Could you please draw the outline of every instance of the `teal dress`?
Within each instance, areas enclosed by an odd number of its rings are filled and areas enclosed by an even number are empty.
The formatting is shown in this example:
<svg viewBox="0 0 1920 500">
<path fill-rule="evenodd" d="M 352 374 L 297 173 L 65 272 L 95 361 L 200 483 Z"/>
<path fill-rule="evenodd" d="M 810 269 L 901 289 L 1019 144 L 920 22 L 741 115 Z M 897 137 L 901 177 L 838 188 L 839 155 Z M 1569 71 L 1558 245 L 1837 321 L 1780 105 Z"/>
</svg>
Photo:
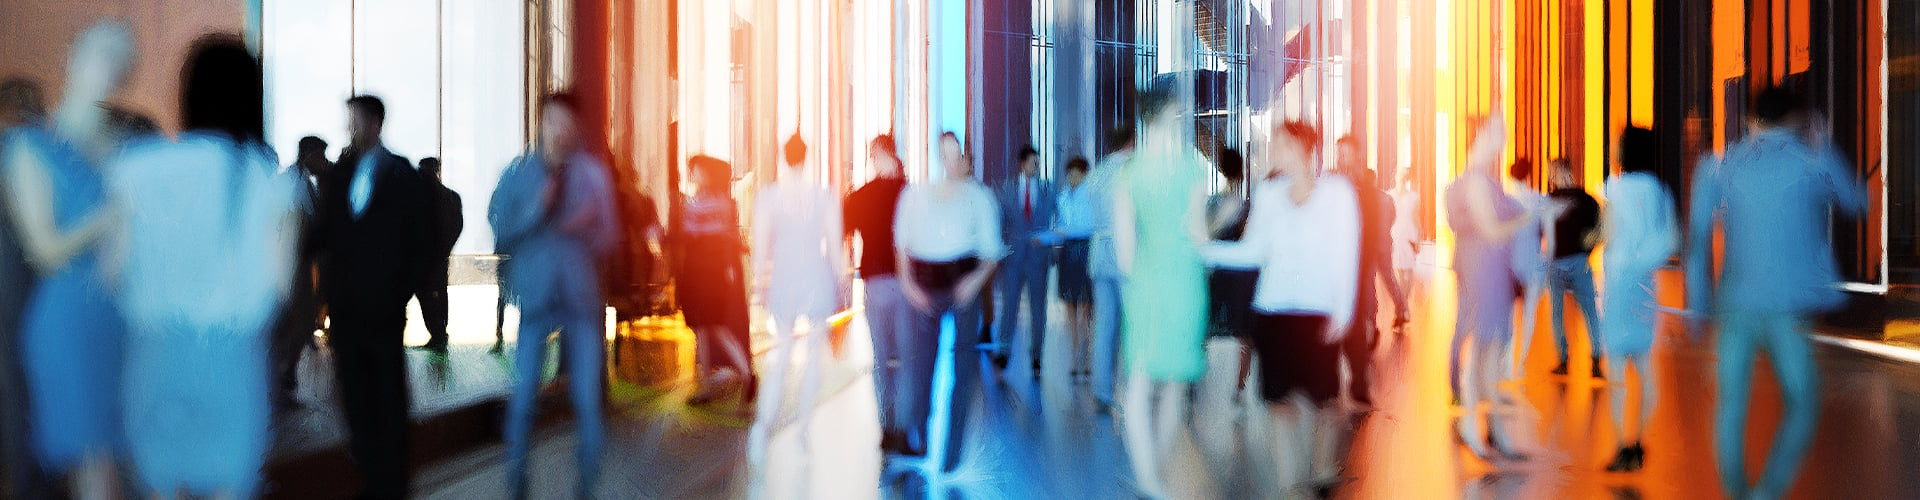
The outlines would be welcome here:
<svg viewBox="0 0 1920 500">
<path fill-rule="evenodd" d="M 1208 294 L 1205 267 L 1187 227 L 1194 216 L 1189 198 L 1204 180 L 1205 164 L 1189 147 L 1170 150 L 1143 150 L 1126 164 L 1118 188 L 1126 190 L 1131 200 L 1136 237 L 1132 268 L 1122 288 L 1123 318 L 1122 342 L 1124 366 L 1143 372 L 1156 381 L 1196 382 L 1205 370 L 1204 338 L 1207 327 Z"/>
</svg>

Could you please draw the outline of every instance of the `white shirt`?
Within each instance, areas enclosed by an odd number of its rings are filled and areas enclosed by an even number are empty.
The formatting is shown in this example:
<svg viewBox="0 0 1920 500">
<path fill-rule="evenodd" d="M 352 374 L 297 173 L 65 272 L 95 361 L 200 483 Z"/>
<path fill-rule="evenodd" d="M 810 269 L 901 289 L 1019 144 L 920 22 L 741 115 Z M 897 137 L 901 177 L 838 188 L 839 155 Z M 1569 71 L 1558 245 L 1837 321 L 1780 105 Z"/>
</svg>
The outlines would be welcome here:
<svg viewBox="0 0 1920 500">
<path fill-rule="evenodd" d="M 803 315 L 816 322 L 825 321 L 838 305 L 836 299 L 844 263 L 841 247 L 843 232 L 839 199 L 828 189 L 807 180 L 807 175 L 784 175 L 756 196 L 752 222 L 753 232 L 752 249 L 755 272 L 768 277 L 765 301 L 769 309 L 777 318 L 788 320 Z"/>
<path fill-rule="evenodd" d="M 1316 314 L 1329 316 L 1329 327 L 1343 335 L 1351 319 L 1358 287 L 1360 223 L 1358 199 L 1353 187 L 1340 176 L 1320 176 L 1304 205 L 1296 205 L 1291 197 L 1291 181 L 1283 178 L 1255 184 L 1246 231 L 1239 242 L 1213 242 L 1202 246 L 1202 257 L 1212 266 L 1257 266 L 1261 269 L 1252 306 L 1263 314 Z"/>
<path fill-rule="evenodd" d="M 972 180 L 959 183 L 944 180 L 936 183 L 910 185 L 902 195 L 897 208 L 894 225 L 896 245 L 913 259 L 930 262 L 949 262 L 968 257 L 975 257 L 985 261 L 997 261 L 1006 255 L 1007 249 L 1001 239 L 999 207 L 991 190 Z"/>
</svg>

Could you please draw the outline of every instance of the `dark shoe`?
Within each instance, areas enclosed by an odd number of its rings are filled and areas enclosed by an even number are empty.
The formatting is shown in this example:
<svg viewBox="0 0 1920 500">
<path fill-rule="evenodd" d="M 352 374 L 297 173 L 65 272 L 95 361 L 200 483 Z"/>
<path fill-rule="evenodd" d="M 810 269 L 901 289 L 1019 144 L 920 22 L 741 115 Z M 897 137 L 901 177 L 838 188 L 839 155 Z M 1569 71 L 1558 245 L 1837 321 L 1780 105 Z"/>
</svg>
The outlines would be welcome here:
<svg viewBox="0 0 1920 500">
<path fill-rule="evenodd" d="M 1591 377 L 1597 379 L 1605 380 L 1606 377 L 1602 369 L 1602 361 L 1597 359 L 1593 361 Z"/>
<path fill-rule="evenodd" d="M 1561 360 L 1557 366 L 1550 372 L 1554 375 L 1568 375 L 1568 362 L 1565 360 Z M 1596 370 L 1598 369 L 1596 365 Z"/>
<path fill-rule="evenodd" d="M 1498 434 L 1490 424 L 1486 438 L 1488 445 L 1491 450 L 1508 459 L 1519 461 L 1527 460 L 1529 457 L 1525 454 L 1508 448 L 1505 443 L 1498 438 Z"/>
<path fill-rule="evenodd" d="M 496 355 L 504 353 L 504 342 L 497 341 L 489 350 L 490 355 L 491 353 Z"/>
<path fill-rule="evenodd" d="M 1607 472 L 1627 472 L 1632 470 L 1634 456 L 1633 447 L 1625 447 L 1618 450 L 1615 456 L 1606 468 Z"/>
<path fill-rule="evenodd" d="M 926 450 L 927 446 L 926 439 L 921 432 L 911 431 L 906 431 L 901 433 L 901 447 L 900 454 L 904 456 L 917 457 L 922 457 L 926 455 Z"/>
<path fill-rule="evenodd" d="M 429 352 L 441 355 L 445 355 L 448 351 L 448 343 L 444 341 L 435 342 L 431 341 L 426 344 L 420 346 L 416 346 L 415 349 Z"/>
<path fill-rule="evenodd" d="M 1644 449 L 1641 443 L 1637 442 L 1630 447 L 1632 454 L 1629 471 L 1640 471 L 1644 466 L 1644 460 L 1645 456 Z"/>
<path fill-rule="evenodd" d="M 880 442 L 880 448 L 884 454 L 900 454 L 905 448 L 905 438 L 904 434 L 897 431 L 889 430 L 884 430 Z"/>
</svg>

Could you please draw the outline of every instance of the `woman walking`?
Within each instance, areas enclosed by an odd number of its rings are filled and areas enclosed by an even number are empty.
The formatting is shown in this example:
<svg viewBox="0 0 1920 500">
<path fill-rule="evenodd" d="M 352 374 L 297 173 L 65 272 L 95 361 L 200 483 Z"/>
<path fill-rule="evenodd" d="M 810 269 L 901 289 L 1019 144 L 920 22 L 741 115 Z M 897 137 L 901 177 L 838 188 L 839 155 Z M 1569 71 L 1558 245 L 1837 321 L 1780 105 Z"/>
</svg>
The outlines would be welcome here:
<svg viewBox="0 0 1920 500">
<path fill-rule="evenodd" d="M 1657 400 L 1656 371 L 1649 355 L 1656 336 L 1658 310 L 1654 274 L 1679 248 L 1679 231 L 1674 203 L 1666 187 L 1651 171 L 1657 165 L 1654 131 L 1633 126 L 1623 131 L 1619 140 L 1622 174 L 1606 182 L 1605 193 L 1610 205 L 1604 215 L 1605 246 L 1602 255 L 1604 321 L 1600 323 L 1608 370 L 1624 381 L 1626 366 L 1636 368 L 1640 390 L 1639 415 L 1631 423 L 1625 414 L 1628 386 L 1612 387 L 1611 403 L 1619 449 L 1607 470 L 1615 472 L 1637 471 L 1644 465 L 1644 448 L 1640 442 Z"/>
<path fill-rule="evenodd" d="M 1488 448 L 1512 459 L 1521 456 L 1508 447 L 1491 415 L 1486 419 L 1484 433 L 1478 405 L 1483 399 L 1498 404 L 1497 392 L 1507 354 L 1503 352 L 1512 336 L 1514 306 L 1518 285 L 1512 262 L 1514 233 L 1533 221 L 1516 200 L 1504 193 L 1497 179 L 1499 151 L 1504 139 L 1498 117 L 1486 121 L 1470 149 L 1468 170 L 1446 190 L 1449 221 L 1457 236 L 1454 268 L 1457 274 L 1458 300 L 1455 337 L 1459 400 L 1466 411 L 1456 425 L 1457 436 L 1477 457 L 1490 457 Z"/>
<path fill-rule="evenodd" d="M 755 286 L 772 316 L 774 342 L 764 394 L 759 400 L 749 442 L 751 456 L 756 462 L 763 459 L 786 391 L 785 380 L 793 361 L 795 336 L 806 336 L 807 349 L 795 413 L 801 449 L 809 449 L 808 440 L 811 418 L 823 367 L 832 357 L 826 327 L 828 318 L 847 304 L 845 263 L 840 253 L 843 226 L 838 198 L 805 169 L 808 148 L 797 133 L 790 138 L 784 149 L 788 169 L 758 197 L 753 215 L 753 229 Z"/>
<path fill-rule="evenodd" d="M 741 237 L 737 205 L 729 192 L 733 168 L 723 160 L 699 154 L 688 160 L 689 176 L 697 192 L 686 200 L 670 237 L 676 248 L 674 282 L 676 297 L 687 326 L 695 332 L 700 391 L 689 403 L 700 404 L 716 399 L 724 390 L 739 387 L 742 405 L 754 399 L 756 384 L 750 356 L 750 334 L 743 258 L 748 251 Z"/>
</svg>

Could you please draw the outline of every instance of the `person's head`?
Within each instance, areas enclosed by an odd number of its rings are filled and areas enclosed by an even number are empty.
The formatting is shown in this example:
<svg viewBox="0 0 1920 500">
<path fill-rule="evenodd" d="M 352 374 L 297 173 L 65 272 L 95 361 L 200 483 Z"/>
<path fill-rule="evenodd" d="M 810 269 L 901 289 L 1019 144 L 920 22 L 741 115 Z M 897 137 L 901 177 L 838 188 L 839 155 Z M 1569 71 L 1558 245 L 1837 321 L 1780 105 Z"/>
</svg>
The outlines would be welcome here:
<svg viewBox="0 0 1920 500">
<path fill-rule="evenodd" d="M 1067 161 L 1064 167 L 1068 182 L 1072 186 L 1077 187 L 1082 184 L 1090 171 L 1091 165 L 1087 159 L 1083 157 L 1075 156 Z"/>
<path fill-rule="evenodd" d="M 971 179 L 973 172 L 973 167 L 961 141 L 953 131 L 942 133 L 939 139 L 940 143 L 940 155 L 949 180 L 964 180 Z"/>
<path fill-rule="evenodd" d="M 1488 117 L 1471 119 L 1470 122 L 1478 123 L 1473 130 L 1466 157 L 1468 172 L 1481 173 L 1497 179 L 1504 174 L 1500 166 L 1500 160 L 1506 140 L 1506 133 L 1504 121 L 1498 114 Z"/>
<path fill-rule="evenodd" d="M 1360 140 L 1353 135 L 1349 134 L 1341 137 L 1336 143 L 1339 165 L 1344 169 L 1348 170 L 1350 174 L 1355 174 L 1359 170 L 1365 170 L 1365 158 Z"/>
<path fill-rule="evenodd" d="M 0 83 L 0 127 L 43 124 L 47 114 L 43 87 L 36 81 L 23 77 L 13 77 Z"/>
<path fill-rule="evenodd" d="M 1037 150 L 1031 145 L 1027 145 L 1022 147 L 1017 156 L 1017 162 L 1022 176 L 1029 177 L 1037 177 L 1039 172 L 1039 155 Z"/>
<path fill-rule="evenodd" d="M 695 186 L 696 195 L 714 195 L 727 193 L 731 185 L 732 177 L 732 169 L 729 163 L 717 158 L 705 155 L 696 155 L 688 160 L 689 178 Z"/>
<path fill-rule="evenodd" d="M 1232 185 L 1237 185 L 1245 181 L 1246 174 L 1244 157 L 1236 150 L 1231 148 L 1221 148 L 1217 154 L 1215 165 L 1217 171 Z"/>
<path fill-rule="evenodd" d="M 356 149 L 368 147 L 379 143 L 386 114 L 384 103 L 377 97 L 370 95 L 359 95 L 346 100 L 349 113 L 348 129 L 351 143 Z"/>
<path fill-rule="evenodd" d="M 1556 158 L 1550 161 L 1550 172 L 1549 183 L 1553 189 L 1561 189 L 1577 187 L 1576 180 L 1571 162 L 1566 158 Z"/>
<path fill-rule="evenodd" d="M 257 142 L 264 138 L 264 86 L 261 66 L 238 36 L 218 34 L 203 37 L 195 42 L 182 72 L 181 116 L 183 129 L 223 133 L 236 141 Z"/>
<path fill-rule="evenodd" d="M 1526 157 L 1519 157 L 1508 167 L 1508 176 L 1515 181 L 1524 184 L 1531 185 L 1535 177 L 1535 168 L 1531 159 Z"/>
<path fill-rule="evenodd" d="M 550 95 L 542 101 L 539 149 L 548 165 L 555 166 L 560 165 L 566 157 L 580 147 L 575 118 L 575 99 L 571 93 L 559 92 Z"/>
<path fill-rule="evenodd" d="M 1755 127 L 1761 129 L 1771 129 L 1791 126 L 1798 113 L 1798 99 L 1790 89 L 1780 86 L 1776 86 L 1764 90 L 1756 99 L 1754 103 L 1754 118 L 1752 122 Z"/>
<path fill-rule="evenodd" d="M 1149 84 L 1148 88 L 1141 91 L 1139 96 L 1142 116 L 1146 124 L 1154 124 L 1164 119 L 1170 119 L 1174 117 L 1177 104 L 1174 91 L 1174 86 L 1171 80 L 1157 80 Z"/>
<path fill-rule="evenodd" d="M 1652 129 L 1635 126 L 1629 126 L 1621 132 L 1618 145 L 1619 161 L 1622 173 L 1645 172 L 1654 172 L 1658 165 L 1657 157 L 1658 137 Z"/>
<path fill-rule="evenodd" d="M 436 183 L 443 183 L 441 160 L 435 157 L 426 157 L 418 161 L 418 171 L 423 178 L 429 179 Z"/>
<path fill-rule="evenodd" d="M 108 98 L 125 84 L 133 66 L 133 58 L 137 52 L 134 45 L 131 29 L 126 24 L 116 21 L 103 21 L 94 25 L 76 39 L 72 44 L 63 99 L 82 99 L 88 102 L 97 102 Z"/>
<path fill-rule="evenodd" d="M 1265 172 L 1255 172 L 1265 178 L 1281 175 L 1297 178 L 1304 178 L 1312 175 L 1319 142 L 1319 132 L 1312 125 L 1299 121 L 1288 121 L 1273 130 L 1270 145 L 1269 171 Z"/>
<path fill-rule="evenodd" d="M 804 166 L 809 148 L 798 132 L 794 132 L 785 143 L 783 147 L 784 158 L 788 166 L 792 168 L 798 169 Z"/>
<path fill-rule="evenodd" d="M 1136 140 L 1136 131 L 1132 125 L 1122 125 L 1110 131 L 1107 137 L 1107 142 L 1109 146 L 1108 154 L 1134 149 Z"/>
<path fill-rule="evenodd" d="M 898 178 L 902 176 L 902 168 L 901 161 L 897 155 L 897 148 L 894 140 L 890 134 L 881 134 L 872 139 L 869 146 L 869 157 L 879 178 Z"/>
<path fill-rule="evenodd" d="M 310 169 L 326 163 L 326 154 L 329 146 L 326 141 L 316 136 L 305 136 L 298 141 L 296 162 L 305 167 Z"/>
</svg>

